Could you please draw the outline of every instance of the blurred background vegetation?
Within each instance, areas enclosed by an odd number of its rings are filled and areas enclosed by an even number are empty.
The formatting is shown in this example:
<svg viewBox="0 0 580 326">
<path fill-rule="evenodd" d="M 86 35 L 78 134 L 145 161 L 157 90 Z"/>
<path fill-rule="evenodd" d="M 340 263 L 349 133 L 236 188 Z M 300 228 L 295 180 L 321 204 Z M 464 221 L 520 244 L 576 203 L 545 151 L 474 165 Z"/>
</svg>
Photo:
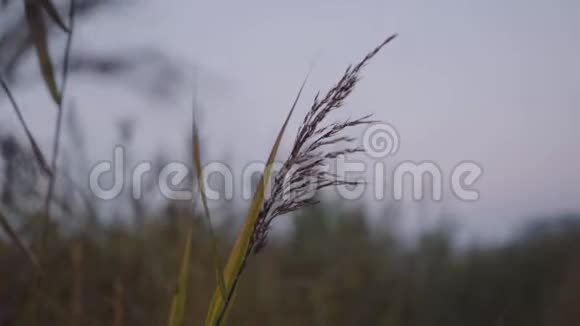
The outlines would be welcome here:
<svg viewBox="0 0 580 326">
<path fill-rule="evenodd" d="M 274 238 L 260 255 L 253 258 L 244 276 L 230 322 L 234 325 L 576 325 L 580 320 L 580 216 L 563 216 L 531 225 L 509 242 L 500 246 L 460 247 L 453 245 L 453 232 L 444 227 L 423 233 L 414 244 L 400 242 L 390 229 L 367 224 L 364 211 L 355 209 L 340 209 L 333 202 L 305 211 L 291 218 L 292 230 L 282 238 Z M 45 282 L 41 281 L 36 270 L 19 250 L 4 239 L 0 244 L 0 325 L 163 325 L 166 321 L 169 300 L 174 289 L 178 263 L 189 218 L 196 221 L 186 320 L 186 325 L 201 325 L 215 282 L 209 239 L 200 219 L 173 204 L 157 215 L 144 217 L 139 227 L 129 227 L 125 224 L 90 223 L 71 231 L 53 230 L 48 247 L 42 249 Z M 38 216 L 30 216 L 19 232 L 35 248 L 39 248 L 34 235 L 40 220 Z M 223 256 L 231 244 L 233 228 L 223 226 L 218 232 Z"/>
<path fill-rule="evenodd" d="M 414 241 L 402 241 L 397 232 L 398 212 L 386 209 L 380 214 L 382 222 L 371 221 L 370 215 L 364 208 L 343 206 L 333 201 L 325 201 L 320 205 L 285 218 L 289 226 L 284 233 L 272 238 L 265 250 L 252 260 L 245 274 L 230 319 L 232 325 L 547 325 L 580 325 L 580 215 L 547 216 L 529 224 L 503 244 L 457 245 L 457 234 L 452 223 L 421 232 Z M 141 200 L 126 198 L 117 203 L 119 209 L 104 209 L 74 181 L 86 173 L 84 135 L 72 109 L 67 116 L 65 137 L 56 192 L 54 196 L 54 213 L 46 242 L 40 240 L 45 218 L 39 209 L 45 182 L 24 139 L 18 132 L 4 131 L 0 134 L 1 167 L 0 184 L 1 214 L 15 229 L 20 238 L 40 256 L 42 270 L 36 269 L 6 234 L 0 234 L 0 325 L 162 325 L 166 322 L 170 299 L 175 289 L 178 265 L 188 223 L 193 219 L 195 228 L 185 325 L 200 325 L 203 321 L 215 280 L 208 232 L 202 218 L 191 212 L 187 204 L 154 200 L 153 185 L 149 185 L 148 196 Z M 147 95 L 163 96 L 167 94 L 168 81 L 179 83 L 179 70 L 174 63 L 155 51 L 133 50 L 103 54 L 75 52 L 71 59 L 71 73 L 86 73 L 111 78 L 153 66 L 159 67 L 147 82 Z M 17 11 L 16 1 L 0 1 L 0 72 L 14 87 L 26 87 L 27 74 L 20 71 L 31 58 L 33 46 L 23 17 L 12 13 Z M 237 232 L 243 210 L 234 205 L 225 207 L 217 232 L 222 256 L 226 256 Z M 80 1 L 79 18 L 87 17 L 110 5 L 110 1 Z M 111 128 L 125 144 L 131 144 L 134 126 L 129 119 Z M 160 153 L 154 166 L 160 167 L 167 159 Z"/>
</svg>

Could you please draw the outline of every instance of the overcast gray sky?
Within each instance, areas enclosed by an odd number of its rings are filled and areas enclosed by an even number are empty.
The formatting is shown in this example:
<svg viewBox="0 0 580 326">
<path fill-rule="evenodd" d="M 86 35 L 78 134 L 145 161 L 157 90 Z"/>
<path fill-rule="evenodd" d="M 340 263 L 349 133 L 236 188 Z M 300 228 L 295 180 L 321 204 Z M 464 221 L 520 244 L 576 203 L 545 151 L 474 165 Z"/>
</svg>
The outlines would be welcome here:
<svg viewBox="0 0 580 326">
<path fill-rule="evenodd" d="M 313 63 L 313 71 L 295 120 L 299 120 L 318 89 L 325 90 L 336 81 L 349 63 L 354 63 L 389 34 L 399 33 L 399 38 L 386 48 L 366 69 L 363 79 L 342 113 L 344 117 L 370 113 L 394 126 L 401 136 L 400 151 L 388 162 L 432 160 L 448 171 L 462 160 L 477 161 L 485 170 L 477 185 L 482 198 L 473 204 L 447 199 L 440 210 L 480 218 L 474 225 L 496 228 L 498 224 L 488 221 L 563 211 L 580 211 L 580 2 L 574 0 L 450 1 L 191 1 L 166 0 L 162 1 L 139 1 L 106 11 L 79 26 L 75 48 L 88 48 L 105 52 L 112 49 L 150 46 L 158 48 L 183 63 L 188 79 L 179 97 L 169 102 L 147 99 L 118 85 L 95 82 L 85 76 L 76 78 L 69 94 L 75 98 L 87 130 L 95 133 L 112 129 L 111 124 L 117 117 L 138 115 L 140 147 L 144 157 L 160 146 L 179 149 L 187 132 L 191 85 L 195 79 L 203 107 L 203 132 L 211 149 L 208 159 L 226 157 L 239 162 L 263 159 L 302 79 Z M 111 154 L 112 134 L 91 139 L 96 159 Z M 37 90 L 22 90 L 25 105 L 30 111 L 48 98 Z M 27 112 L 39 131 L 48 118 Z"/>
</svg>

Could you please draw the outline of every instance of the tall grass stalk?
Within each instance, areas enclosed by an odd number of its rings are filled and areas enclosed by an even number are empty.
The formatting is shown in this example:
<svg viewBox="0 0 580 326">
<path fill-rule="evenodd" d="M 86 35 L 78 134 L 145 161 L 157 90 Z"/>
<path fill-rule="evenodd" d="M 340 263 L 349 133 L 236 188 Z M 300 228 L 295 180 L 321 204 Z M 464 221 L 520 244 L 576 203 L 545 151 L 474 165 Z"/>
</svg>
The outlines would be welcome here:
<svg viewBox="0 0 580 326">
<path fill-rule="evenodd" d="M 269 229 L 274 218 L 280 215 L 290 213 L 302 208 L 316 203 L 312 195 L 321 189 L 332 186 L 351 185 L 358 183 L 343 178 L 324 169 L 335 158 L 365 151 L 353 144 L 356 138 L 340 135 L 345 129 L 373 123 L 369 115 L 356 119 L 324 124 L 329 113 L 343 106 L 344 102 L 354 89 L 363 68 L 383 47 L 395 39 L 396 35 L 392 35 L 365 56 L 358 64 L 348 67 L 335 86 L 330 89 L 324 97 L 316 96 L 299 129 L 290 154 L 279 171 L 274 176 L 272 189 L 267 200 L 265 191 L 272 172 L 272 166 L 286 128 L 299 99 L 305 84 L 303 84 L 285 121 L 276 138 L 241 231 L 226 266 L 225 277 L 227 292 L 225 299 L 220 296 L 220 289 L 215 290 L 207 315 L 206 326 L 224 324 L 231 307 L 240 278 L 250 257 L 258 253 L 265 246 Z M 331 146 L 338 146 L 338 149 L 327 150 Z"/>
</svg>

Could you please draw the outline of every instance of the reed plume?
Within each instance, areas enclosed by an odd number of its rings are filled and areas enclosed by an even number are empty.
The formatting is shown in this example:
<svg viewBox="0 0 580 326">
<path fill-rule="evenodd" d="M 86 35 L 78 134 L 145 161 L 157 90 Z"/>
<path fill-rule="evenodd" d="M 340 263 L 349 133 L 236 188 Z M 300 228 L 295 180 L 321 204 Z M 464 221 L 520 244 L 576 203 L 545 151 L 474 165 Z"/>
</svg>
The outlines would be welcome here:
<svg viewBox="0 0 580 326">
<path fill-rule="evenodd" d="M 319 92 L 315 97 L 312 105 L 303 120 L 299 128 L 290 154 L 274 177 L 269 198 L 265 201 L 253 231 L 250 248 L 248 255 L 257 253 L 265 246 L 268 234 L 272 221 L 277 217 L 317 203 L 313 196 L 320 190 L 331 186 L 356 185 L 361 181 L 351 181 L 329 171 L 331 160 L 351 154 L 364 152 L 364 148 L 355 144 L 357 138 L 344 135 L 345 130 L 353 127 L 366 125 L 378 122 L 370 119 L 372 115 L 366 115 L 359 118 L 326 123 L 327 118 L 330 113 L 342 107 L 344 102 L 353 91 L 360 78 L 360 74 L 365 65 L 387 44 L 393 40 L 397 35 L 391 36 L 370 52 L 356 65 L 348 67 L 338 82 L 321 98 Z"/>
</svg>

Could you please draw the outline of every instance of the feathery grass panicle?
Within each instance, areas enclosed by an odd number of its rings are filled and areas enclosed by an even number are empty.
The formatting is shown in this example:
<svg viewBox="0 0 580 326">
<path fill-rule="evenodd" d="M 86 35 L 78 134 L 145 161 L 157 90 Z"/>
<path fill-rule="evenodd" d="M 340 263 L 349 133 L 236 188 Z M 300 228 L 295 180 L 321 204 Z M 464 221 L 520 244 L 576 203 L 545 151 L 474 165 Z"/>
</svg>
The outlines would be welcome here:
<svg viewBox="0 0 580 326">
<path fill-rule="evenodd" d="M 337 84 L 327 92 L 323 99 L 317 94 L 311 107 L 305 116 L 298 130 L 294 144 L 290 153 L 279 172 L 275 175 L 270 197 L 265 201 L 252 235 L 251 253 L 257 253 L 265 246 L 269 228 L 274 218 L 317 203 L 313 196 L 317 191 L 331 186 L 350 185 L 355 185 L 361 182 L 347 180 L 336 174 L 329 172 L 327 168 L 331 160 L 350 154 L 364 152 L 364 149 L 353 144 L 357 138 L 341 135 L 348 128 L 371 124 L 377 121 L 370 120 L 371 114 L 353 120 L 349 119 L 322 125 L 329 113 L 343 106 L 345 99 L 351 94 L 360 78 L 359 74 L 364 66 L 387 44 L 397 36 L 395 33 L 366 55 L 356 66 L 349 66 Z M 334 145 L 333 149 L 329 149 L 329 145 Z"/>
<path fill-rule="evenodd" d="M 337 84 L 321 99 L 317 96 L 298 130 L 295 141 L 289 156 L 283 164 L 281 170 L 273 175 L 273 186 L 267 199 L 265 195 L 265 186 L 268 182 L 272 166 L 282 137 L 302 91 L 304 84 L 302 86 L 272 148 L 267 164 L 256 191 L 243 227 L 226 266 L 226 277 L 227 297 L 220 297 L 219 288 L 213 294 L 205 325 L 220 325 L 224 323 L 235 295 L 238 283 L 250 257 L 258 252 L 265 246 L 269 228 L 275 217 L 316 203 L 309 194 L 333 185 L 347 185 L 359 183 L 346 180 L 335 174 L 328 172 L 325 168 L 332 159 L 353 153 L 363 152 L 363 148 L 351 144 L 357 139 L 339 134 L 347 128 L 373 123 L 369 115 L 357 119 L 341 121 L 322 126 L 321 125 L 329 113 L 341 107 L 346 99 L 352 92 L 359 78 L 360 71 L 382 48 L 397 36 L 392 35 L 370 52 L 355 66 L 349 66 Z M 328 145 L 343 145 L 340 149 L 328 150 Z"/>
</svg>

